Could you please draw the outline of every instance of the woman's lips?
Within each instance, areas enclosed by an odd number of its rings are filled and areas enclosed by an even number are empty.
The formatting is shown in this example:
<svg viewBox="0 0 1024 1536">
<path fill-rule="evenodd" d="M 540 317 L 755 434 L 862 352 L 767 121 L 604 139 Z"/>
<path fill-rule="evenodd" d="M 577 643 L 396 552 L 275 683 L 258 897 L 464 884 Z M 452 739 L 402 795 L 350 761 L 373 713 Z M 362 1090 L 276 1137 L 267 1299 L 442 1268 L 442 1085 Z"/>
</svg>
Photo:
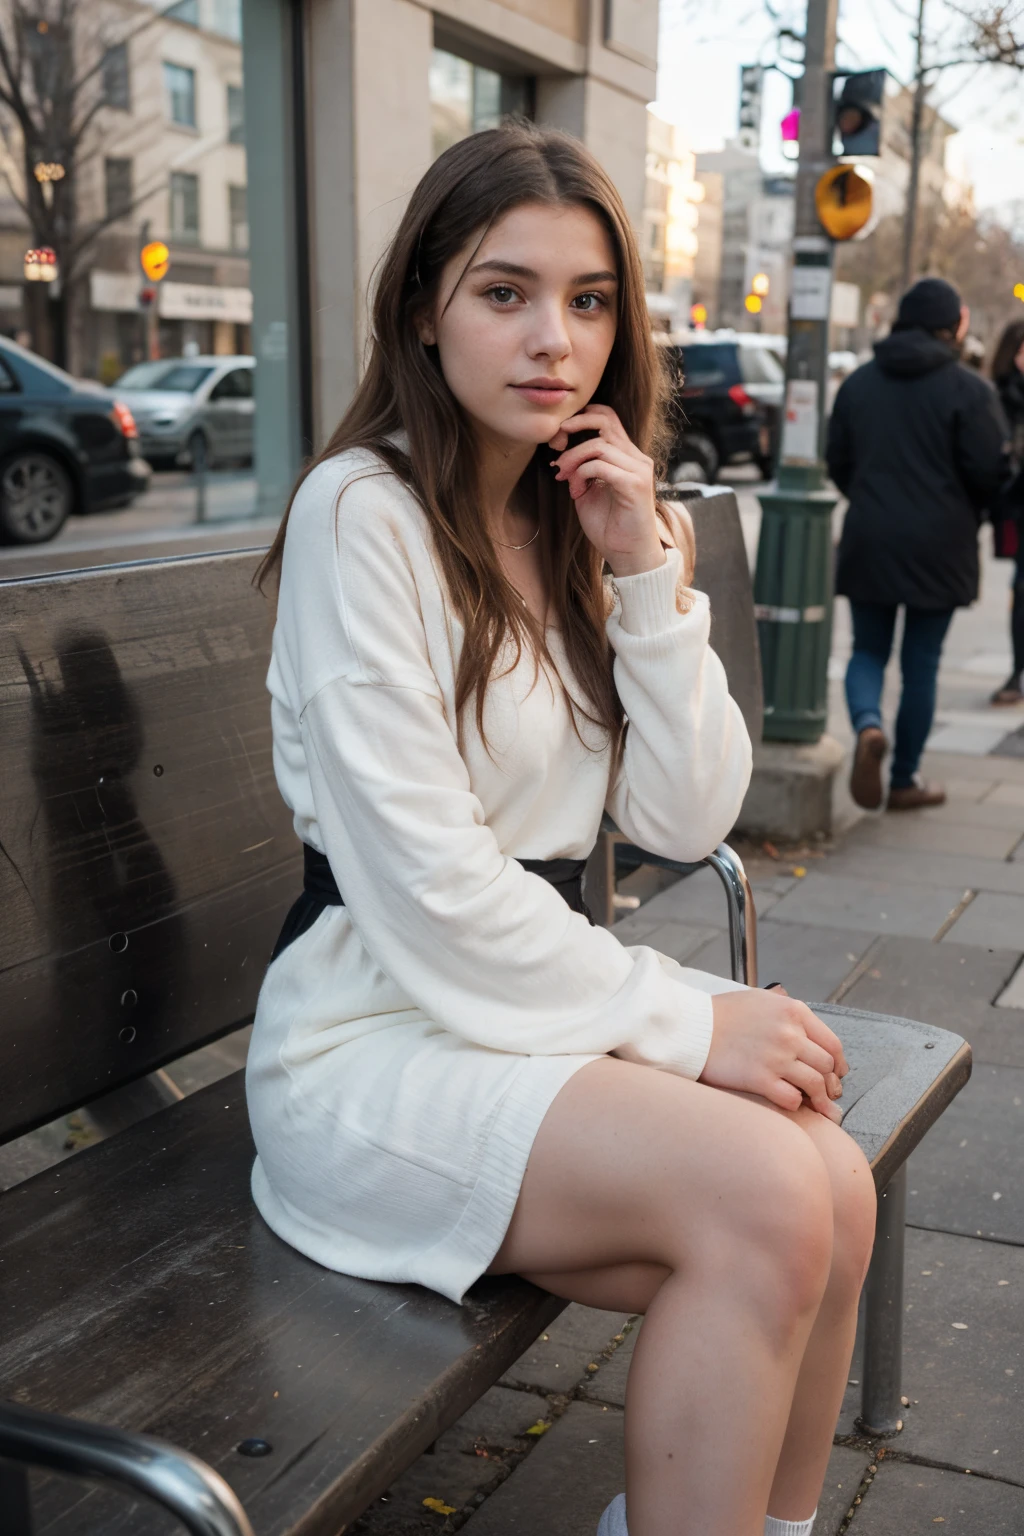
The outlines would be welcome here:
<svg viewBox="0 0 1024 1536">
<path fill-rule="evenodd" d="M 549 406 L 564 404 L 572 392 L 569 387 L 522 385 L 512 387 L 523 397 L 537 404 Z"/>
</svg>

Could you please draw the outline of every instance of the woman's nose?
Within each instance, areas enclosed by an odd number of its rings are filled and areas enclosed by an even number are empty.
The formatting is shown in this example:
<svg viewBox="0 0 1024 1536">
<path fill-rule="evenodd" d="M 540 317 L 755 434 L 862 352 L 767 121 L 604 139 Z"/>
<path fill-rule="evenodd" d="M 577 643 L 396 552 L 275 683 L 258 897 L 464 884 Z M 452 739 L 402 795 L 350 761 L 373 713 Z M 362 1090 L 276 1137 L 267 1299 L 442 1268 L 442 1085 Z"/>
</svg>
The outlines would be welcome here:
<svg viewBox="0 0 1024 1536">
<path fill-rule="evenodd" d="M 527 340 L 527 350 L 532 357 L 545 356 L 556 358 L 563 358 L 572 350 L 567 328 L 560 306 L 553 306 L 535 310 L 532 317 L 534 322 Z"/>
</svg>

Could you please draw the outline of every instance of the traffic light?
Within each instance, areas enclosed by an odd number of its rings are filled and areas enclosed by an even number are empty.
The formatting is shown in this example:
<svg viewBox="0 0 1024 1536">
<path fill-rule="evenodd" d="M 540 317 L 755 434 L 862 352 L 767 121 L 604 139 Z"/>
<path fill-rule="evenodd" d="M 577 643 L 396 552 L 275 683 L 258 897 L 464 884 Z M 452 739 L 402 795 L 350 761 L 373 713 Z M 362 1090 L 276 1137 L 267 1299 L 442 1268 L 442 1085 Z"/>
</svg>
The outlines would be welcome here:
<svg viewBox="0 0 1024 1536">
<path fill-rule="evenodd" d="M 702 329 L 706 327 L 708 312 L 706 307 L 703 303 L 697 302 L 691 305 L 690 316 L 691 325 L 696 329 Z"/>
<path fill-rule="evenodd" d="M 1013 291 L 1014 297 L 1023 302 L 1024 302 L 1024 282 L 1015 284 Z"/>
<path fill-rule="evenodd" d="M 748 313 L 753 314 L 760 314 L 762 307 L 762 298 L 755 293 L 749 293 L 744 300 L 744 306 Z"/>
<path fill-rule="evenodd" d="M 835 104 L 835 128 L 841 141 L 843 155 L 878 156 L 881 152 L 881 133 L 886 74 L 884 68 L 834 77 L 837 84 L 842 79 L 841 90 Z"/>
<path fill-rule="evenodd" d="M 155 302 L 157 295 L 157 288 L 150 286 L 146 286 L 141 289 L 139 295 L 139 300 L 140 306 L 144 309 L 150 308 Z"/>
<path fill-rule="evenodd" d="M 832 167 L 819 178 L 815 190 L 815 206 L 821 224 L 833 240 L 847 240 L 857 234 L 870 220 L 873 205 L 871 173 L 866 167 L 842 164 Z"/>
</svg>

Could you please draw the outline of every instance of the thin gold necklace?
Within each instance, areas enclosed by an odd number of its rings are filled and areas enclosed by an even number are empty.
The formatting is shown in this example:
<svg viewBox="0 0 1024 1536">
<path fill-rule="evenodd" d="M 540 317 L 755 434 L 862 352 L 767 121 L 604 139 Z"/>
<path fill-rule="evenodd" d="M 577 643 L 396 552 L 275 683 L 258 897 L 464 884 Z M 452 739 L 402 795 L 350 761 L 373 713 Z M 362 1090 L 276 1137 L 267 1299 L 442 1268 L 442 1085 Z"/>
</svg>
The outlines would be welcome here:
<svg viewBox="0 0 1024 1536">
<path fill-rule="evenodd" d="M 537 527 L 531 538 L 524 543 L 519 545 L 509 544 L 502 541 L 494 540 L 500 547 L 513 551 L 520 551 L 528 547 L 534 543 L 539 536 L 540 528 L 540 518 L 538 517 Z"/>
</svg>

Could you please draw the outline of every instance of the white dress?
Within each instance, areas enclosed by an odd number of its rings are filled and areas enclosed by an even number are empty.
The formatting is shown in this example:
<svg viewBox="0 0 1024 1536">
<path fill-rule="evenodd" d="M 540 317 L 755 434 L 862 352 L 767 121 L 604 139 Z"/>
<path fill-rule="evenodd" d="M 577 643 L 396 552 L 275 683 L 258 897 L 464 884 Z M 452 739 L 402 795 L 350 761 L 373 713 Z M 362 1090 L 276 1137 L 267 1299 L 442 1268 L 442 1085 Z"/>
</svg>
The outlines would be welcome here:
<svg viewBox="0 0 1024 1536">
<path fill-rule="evenodd" d="M 347 905 L 328 909 L 270 965 L 260 995 L 247 1070 L 248 1103 L 257 1150 L 251 1189 L 262 1216 L 283 1239 L 329 1268 L 375 1280 L 419 1282 L 457 1301 L 487 1268 L 507 1231 L 536 1131 L 558 1090 L 580 1067 L 606 1053 L 696 1079 L 712 1038 L 711 994 L 733 986 L 591 925 L 516 859 L 584 858 L 593 847 L 605 807 L 633 842 L 664 855 L 694 861 L 710 851 L 733 826 L 750 776 L 751 744 L 718 659 L 710 649 L 708 599 L 698 592 L 683 616 L 674 601 L 681 557 L 671 549 L 662 568 L 617 582 L 607 628 L 629 732 L 617 781 L 610 785 L 608 739 L 593 726 L 578 737 L 560 692 L 529 657 L 487 687 L 484 746 L 468 708 L 461 753 L 455 734 L 454 686 L 462 629 L 445 598 L 424 514 L 408 490 L 372 454 L 352 450 L 315 468 L 295 498 L 287 533 L 269 678 L 277 780 L 300 839 L 327 854 Z M 559 662 L 559 634 L 552 629 L 548 644 Z"/>
</svg>

